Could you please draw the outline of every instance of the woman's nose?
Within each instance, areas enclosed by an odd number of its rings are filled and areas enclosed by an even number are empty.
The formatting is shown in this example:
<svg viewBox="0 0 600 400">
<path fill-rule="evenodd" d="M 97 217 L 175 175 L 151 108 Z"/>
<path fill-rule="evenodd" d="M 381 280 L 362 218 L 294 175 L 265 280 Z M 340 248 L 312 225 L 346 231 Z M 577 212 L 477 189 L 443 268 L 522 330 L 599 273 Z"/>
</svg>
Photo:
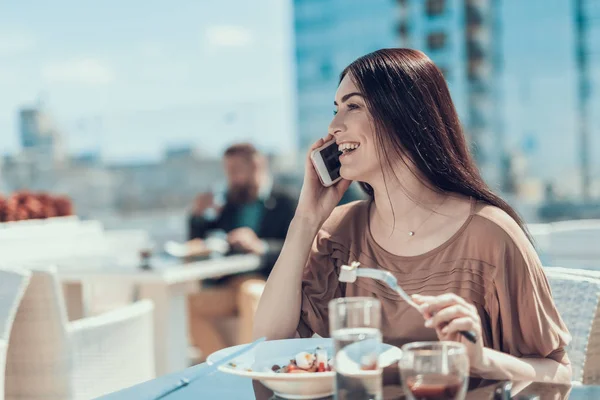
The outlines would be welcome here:
<svg viewBox="0 0 600 400">
<path fill-rule="evenodd" d="M 328 133 L 334 136 L 335 137 L 344 131 L 345 127 L 342 120 L 341 121 L 341 116 L 338 112 L 334 117 L 331 122 L 328 129 Z"/>
</svg>

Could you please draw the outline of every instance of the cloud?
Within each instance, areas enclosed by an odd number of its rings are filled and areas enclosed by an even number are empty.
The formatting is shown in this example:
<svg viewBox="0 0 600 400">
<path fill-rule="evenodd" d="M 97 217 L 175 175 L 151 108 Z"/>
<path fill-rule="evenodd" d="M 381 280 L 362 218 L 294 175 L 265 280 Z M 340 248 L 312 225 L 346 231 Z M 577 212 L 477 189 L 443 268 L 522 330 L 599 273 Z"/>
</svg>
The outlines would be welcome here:
<svg viewBox="0 0 600 400">
<path fill-rule="evenodd" d="M 89 58 L 81 58 L 55 63 L 47 64 L 42 69 L 42 75 L 45 80 L 51 83 L 73 83 L 87 85 L 104 85 L 110 83 L 115 80 L 115 75 L 113 69 L 108 65 L 100 60 Z"/>
<path fill-rule="evenodd" d="M 32 50 L 35 47 L 36 43 L 35 37 L 30 34 L 20 33 L 4 33 L 0 32 L 0 57 L 5 56 L 13 56 L 25 52 Z"/>
<path fill-rule="evenodd" d="M 0 66 L 0 85 L 8 85 L 15 82 L 17 79 L 17 75 L 13 69 L 10 69 L 6 67 Z"/>
<path fill-rule="evenodd" d="M 182 62 L 163 60 L 161 61 L 150 64 L 141 69 L 137 72 L 137 76 L 143 79 L 158 82 L 177 82 L 186 81 L 191 76 L 191 65 Z"/>
<path fill-rule="evenodd" d="M 146 42 L 141 45 L 139 49 L 141 55 L 145 57 L 152 58 L 158 58 L 163 57 L 165 53 L 164 49 L 164 45 L 160 43 L 152 42 Z"/>
<path fill-rule="evenodd" d="M 205 32 L 205 38 L 209 46 L 216 47 L 242 47 L 250 45 L 254 39 L 251 31 L 241 26 L 223 25 L 209 26 Z"/>
</svg>

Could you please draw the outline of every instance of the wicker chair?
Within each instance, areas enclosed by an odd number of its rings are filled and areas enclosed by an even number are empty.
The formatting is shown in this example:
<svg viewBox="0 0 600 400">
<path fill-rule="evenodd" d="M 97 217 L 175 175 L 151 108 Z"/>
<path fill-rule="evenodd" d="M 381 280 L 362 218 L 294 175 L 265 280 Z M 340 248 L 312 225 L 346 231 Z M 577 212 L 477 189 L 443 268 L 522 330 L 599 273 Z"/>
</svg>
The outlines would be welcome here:
<svg viewBox="0 0 600 400">
<path fill-rule="evenodd" d="M 0 254 L 0 262 L 11 263 L 55 263 L 61 268 L 66 261 L 70 266 L 74 265 L 74 259 L 79 261 L 83 269 L 88 263 L 103 260 L 107 263 L 115 263 L 120 260 L 134 262 L 140 258 L 139 250 L 151 244 L 147 232 L 140 230 L 126 230 L 106 231 L 101 223 L 95 220 L 81 221 L 76 218 L 62 217 L 55 220 L 23 221 L 0 225 L 0 240 L 4 246 Z M 69 320 L 74 320 L 93 315 L 98 315 L 131 303 L 134 298 L 134 286 L 125 283 L 105 282 L 96 279 L 93 284 L 87 281 L 84 288 L 81 283 L 70 282 L 64 284 L 63 292 L 65 296 Z"/>
<path fill-rule="evenodd" d="M 54 268 L 31 267 L 32 275 L 29 285 L 18 309 L 9 343 L 6 371 L 6 400 L 31 398 L 44 399 L 91 399 L 154 378 L 153 319 L 153 304 L 146 300 L 99 316 L 68 322 L 62 292 Z"/>
<path fill-rule="evenodd" d="M 570 273 L 565 273 L 560 269 L 546 267 L 545 271 L 551 286 L 554 301 L 573 338 L 567 349 L 572 365 L 574 381 L 579 381 L 585 384 L 600 384 L 600 279 L 575 273 L 579 270 L 570 270 Z"/>
<path fill-rule="evenodd" d="M 7 349 L 11 331 L 17 310 L 30 279 L 30 272 L 25 270 L 1 267 L 0 270 L 0 400 L 4 399 L 4 375 L 6 363 Z"/>
</svg>

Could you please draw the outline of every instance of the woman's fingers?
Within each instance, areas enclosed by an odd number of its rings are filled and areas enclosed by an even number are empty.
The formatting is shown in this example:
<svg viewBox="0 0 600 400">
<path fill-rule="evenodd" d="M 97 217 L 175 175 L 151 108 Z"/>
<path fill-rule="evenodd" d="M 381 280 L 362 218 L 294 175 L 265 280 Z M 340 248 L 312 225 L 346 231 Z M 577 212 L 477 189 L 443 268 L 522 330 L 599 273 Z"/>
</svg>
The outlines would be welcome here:
<svg viewBox="0 0 600 400">
<path fill-rule="evenodd" d="M 469 317 L 461 317 L 453 320 L 447 325 L 440 329 L 441 334 L 445 336 L 449 336 L 457 334 L 461 331 L 472 331 L 476 333 L 476 336 L 479 336 L 479 326 L 478 322 Z"/>
<path fill-rule="evenodd" d="M 313 144 L 310 149 L 311 151 L 316 149 L 321 146 L 325 143 L 325 140 L 322 138 L 313 143 Z"/>
<path fill-rule="evenodd" d="M 421 312 L 426 320 L 424 326 L 434 328 L 440 331 L 446 328 L 456 320 L 460 320 L 463 326 L 465 323 L 464 317 L 473 322 L 468 326 L 479 326 L 479 322 L 480 318 L 477 310 L 475 306 L 469 303 L 461 297 L 451 293 L 438 296 L 427 296 L 413 295 L 413 300 L 418 304 Z M 473 330 L 470 328 L 466 329 L 457 329 L 460 330 Z"/>
<path fill-rule="evenodd" d="M 477 316 L 473 314 L 471 310 L 464 306 L 459 304 L 454 305 L 450 306 L 443 309 L 437 313 L 433 314 L 434 315 L 425 321 L 425 326 L 433 328 L 448 324 L 453 320 L 458 318 L 467 317 L 476 320 Z"/>
<path fill-rule="evenodd" d="M 451 293 L 447 293 L 439 296 L 427 296 L 413 295 L 413 299 L 419 304 L 421 305 L 421 309 L 422 313 L 426 313 L 433 315 L 440 311 L 441 309 L 457 304 L 463 305 L 465 307 L 469 308 L 476 313 L 476 308 L 461 297 L 455 294 Z"/>
<path fill-rule="evenodd" d="M 311 152 L 334 138 L 333 135 L 329 134 L 326 137 L 322 138 L 321 138 L 315 142 L 313 144 L 310 149 Z"/>
</svg>

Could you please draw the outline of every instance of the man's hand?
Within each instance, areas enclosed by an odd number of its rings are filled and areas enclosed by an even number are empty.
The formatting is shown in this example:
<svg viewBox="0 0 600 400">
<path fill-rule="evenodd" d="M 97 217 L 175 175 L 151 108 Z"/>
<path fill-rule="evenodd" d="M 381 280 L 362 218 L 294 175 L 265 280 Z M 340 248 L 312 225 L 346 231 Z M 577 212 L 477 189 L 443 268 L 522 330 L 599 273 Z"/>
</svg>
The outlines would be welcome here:
<svg viewBox="0 0 600 400">
<path fill-rule="evenodd" d="M 209 255 L 210 251 L 206 245 L 204 240 L 197 238 L 186 242 L 187 252 L 187 257 L 199 257 Z"/>
<path fill-rule="evenodd" d="M 194 203 L 193 212 L 194 215 L 199 216 L 203 215 L 207 209 L 214 206 L 214 197 L 212 193 L 202 193 L 197 196 Z"/>
<path fill-rule="evenodd" d="M 247 227 L 243 227 L 232 230 L 227 236 L 227 241 L 233 249 L 255 254 L 262 255 L 266 252 L 266 247 L 264 243 L 256 234 L 253 230 Z"/>
</svg>

